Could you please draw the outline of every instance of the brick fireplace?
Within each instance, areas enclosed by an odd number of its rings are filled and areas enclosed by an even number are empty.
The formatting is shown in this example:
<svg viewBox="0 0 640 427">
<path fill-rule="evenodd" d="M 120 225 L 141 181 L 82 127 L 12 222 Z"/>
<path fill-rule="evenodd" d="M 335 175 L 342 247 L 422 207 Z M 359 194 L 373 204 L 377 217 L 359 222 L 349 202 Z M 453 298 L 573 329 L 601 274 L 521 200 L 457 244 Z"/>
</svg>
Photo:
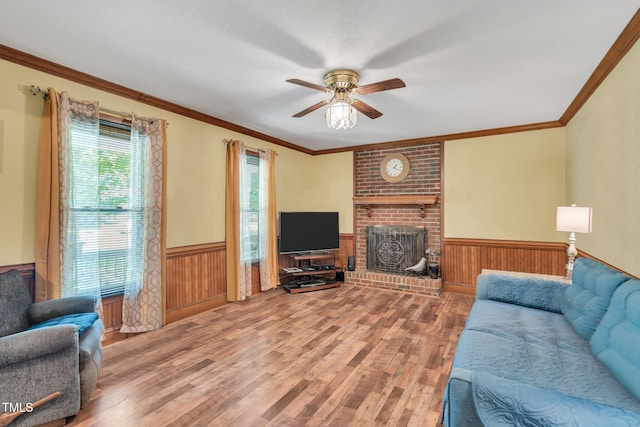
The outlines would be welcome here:
<svg viewBox="0 0 640 427">
<path fill-rule="evenodd" d="M 442 282 L 440 278 L 432 279 L 427 276 L 418 276 L 410 272 L 371 270 L 367 269 L 367 229 L 373 227 L 400 227 L 424 229 L 426 233 L 426 247 L 439 253 L 441 246 L 440 238 L 441 218 L 440 199 L 441 179 L 440 168 L 441 144 L 437 142 L 398 148 L 383 148 L 355 151 L 355 195 L 354 199 L 355 271 L 346 272 L 345 280 L 349 283 L 403 292 L 437 296 L 441 293 Z M 408 158 L 411 167 L 409 175 L 403 181 L 396 183 L 385 182 L 380 173 L 380 163 L 385 156 L 392 153 L 402 153 Z M 418 262 L 421 255 L 414 253 L 408 256 L 417 258 L 411 265 Z M 435 256 L 436 262 L 440 263 L 440 256 Z"/>
</svg>

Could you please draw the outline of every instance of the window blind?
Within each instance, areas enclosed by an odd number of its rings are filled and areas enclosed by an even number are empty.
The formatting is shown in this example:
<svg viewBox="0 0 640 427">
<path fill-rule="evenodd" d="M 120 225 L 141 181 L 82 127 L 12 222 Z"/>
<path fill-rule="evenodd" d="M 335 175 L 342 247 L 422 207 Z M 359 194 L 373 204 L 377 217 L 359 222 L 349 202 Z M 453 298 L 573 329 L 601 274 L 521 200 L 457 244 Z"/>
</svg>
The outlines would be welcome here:
<svg viewBox="0 0 640 427">
<path fill-rule="evenodd" d="M 139 175 L 145 168 L 135 167 L 131 162 L 140 160 L 141 156 L 134 151 L 138 148 L 131 141 L 129 128 L 119 124 L 101 121 L 98 139 L 84 131 L 82 123 L 74 123 L 72 131 L 72 202 L 69 214 L 70 231 L 76 244 L 73 274 L 79 294 L 90 293 L 89 289 L 99 286 L 102 297 L 123 293 L 126 281 L 139 280 L 142 260 L 143 189 Z"/>
</svg>

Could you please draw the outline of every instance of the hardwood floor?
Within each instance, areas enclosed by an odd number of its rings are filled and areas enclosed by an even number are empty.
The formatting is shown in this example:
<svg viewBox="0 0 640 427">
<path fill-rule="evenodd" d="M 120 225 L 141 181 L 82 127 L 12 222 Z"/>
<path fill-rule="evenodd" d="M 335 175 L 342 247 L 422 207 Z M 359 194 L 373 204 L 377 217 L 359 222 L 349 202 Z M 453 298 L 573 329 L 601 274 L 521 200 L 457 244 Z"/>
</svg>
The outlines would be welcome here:
<svg viewBox="0 0 640 427">
<path fill-rule="evenodd" d="M 415 425 L 434 426 L 439 425 L 442 397 L 458 339 L 473 300 L 471 296 L 445 293 L 439 299 L 346 285 L 340 288 L 292 295 L 280 290 L 274 290 L 173 323 L 162 329 L 107 346 L 100 380 L 90 403 L 70 424 L 76 426 L 334 426 Z"/>
</svg>

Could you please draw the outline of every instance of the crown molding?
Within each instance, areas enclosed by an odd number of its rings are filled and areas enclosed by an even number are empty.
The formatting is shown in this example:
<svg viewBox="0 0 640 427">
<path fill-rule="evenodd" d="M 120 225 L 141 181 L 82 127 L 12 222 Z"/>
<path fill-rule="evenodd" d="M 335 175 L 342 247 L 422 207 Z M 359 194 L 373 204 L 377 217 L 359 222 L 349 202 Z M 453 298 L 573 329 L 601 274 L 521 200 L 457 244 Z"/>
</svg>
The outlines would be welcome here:
<svg viewBox="0 0 640 427">
<path fill-rule="evenodd" d="M 562 123 L 558 121 L 551 121 L 538 123 L 474 131 L 428 137 L 376 143 L 315 151 L 314 155 L 328 154 L 349 151 L 361 151 L 373 149 L 396 148 L 443 141 L 473 138 L 529 131 L 562 127 Z"/>
<path fill-rule="evenodd" d="M 53 75 L 145 104 L 229 130 L 307 154 L 319 155 L 379 148 L 408 146 L 417 144 L 504 134 L 566 126 L 575 115 L 640 37 L 640 8 L 617 39 L 559 120 L 452 134 L 383 142 L 379 142 L 363 145 L 317 150 L 309 149 L 292 143 L 203 113 L 105 80 L 35 56 L 0 44 L 0 58 L 8 61 Z"/>
<path fill-rule="evenodd" d="M 271 136 L 200 112 L 111 82 L 70 68 L 0 44 L 0 58 L 30 68 L 120 96 L 154 107 L 190 118 L 252 137 L 309 154 L 313 154 L 313 150 L 308 149 L 289 142 Z"/>
<path fill-rule="evenodd" d="M 617 39 L 599 64 L 576 97 L 559 120 L 565 127 L 569 122 L 597 89 L 625 55 L 633 46 L 640 37 L 640 9 L 639 9 Z"/>
</svg>

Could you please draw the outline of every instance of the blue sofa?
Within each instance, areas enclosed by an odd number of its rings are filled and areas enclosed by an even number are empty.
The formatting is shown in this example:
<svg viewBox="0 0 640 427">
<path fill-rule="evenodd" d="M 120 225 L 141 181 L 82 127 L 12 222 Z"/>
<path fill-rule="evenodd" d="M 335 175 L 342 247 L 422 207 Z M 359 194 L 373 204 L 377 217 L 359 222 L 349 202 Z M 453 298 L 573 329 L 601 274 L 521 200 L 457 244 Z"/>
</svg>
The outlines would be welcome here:
<svg viewBox="0 0 640 427">
<path fill-rule="evenodd" d="M 640 281 L 628 277 L 594 260 L 579 257 L 575 264 L 571 284 L 548 277 L 491 273 L 478 275 L 476 299 L 459 340 L 443 403 L 443 424 L 448 427 L 473 426 L 640 426 Z"/>
</svg>

